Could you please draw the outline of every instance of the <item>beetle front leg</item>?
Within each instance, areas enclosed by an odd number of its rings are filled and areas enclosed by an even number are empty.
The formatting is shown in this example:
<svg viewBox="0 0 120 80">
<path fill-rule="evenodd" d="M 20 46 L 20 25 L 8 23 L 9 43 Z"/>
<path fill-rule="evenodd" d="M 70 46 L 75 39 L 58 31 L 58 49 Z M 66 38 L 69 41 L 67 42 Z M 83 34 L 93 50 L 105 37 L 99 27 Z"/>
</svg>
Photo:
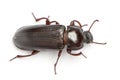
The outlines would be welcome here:
<svg viewBox="0 0 120 80">
<path fill-rule="evenodd" d="M 39 51 L 34 50 L 31 54 L 27 55 L 18 55 L 15 57 L 9 60 L 11 61 L 17 58 L 29 57 L 30 56 L 37 54 Z"/>
<path fill-rule="evenodd" d="M 80 52 L 76 54 L 71 53 L 72 50 L 71 49 L 67 49 L 68 54 L 75 56 L 77 56 L 81 55 L 85 57 L 86 59 L 87 57 L 81 52 Z"/>
<path fill-rule="evenodd" d="M 81 24 L 78 20 L 74 20 L 70 22 L 70 26 L 75 26 L 75 22 L 79 24 L 78 25 L 80 26 L 81 29 L 83 26 L 87 26 L 88 24 L 81 25 Z"/>
<path fill-rule="evenodd" d="M 57 73 L 56 72 L 56 68 L 57 64 L 62 52 L 62 50 L 59 50 L 58 56 L 56 61 L 54 65 L 54 71 L 56 75 Z"/>
</svg>

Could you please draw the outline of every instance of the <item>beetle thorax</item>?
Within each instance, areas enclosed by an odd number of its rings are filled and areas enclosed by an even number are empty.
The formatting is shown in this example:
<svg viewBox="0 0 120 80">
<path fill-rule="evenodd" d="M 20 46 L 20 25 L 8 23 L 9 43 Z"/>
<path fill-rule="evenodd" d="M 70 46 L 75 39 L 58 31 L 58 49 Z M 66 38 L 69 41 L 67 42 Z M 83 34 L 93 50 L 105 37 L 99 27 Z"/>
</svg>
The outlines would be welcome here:
<svg viewBox="0 0 120 80">
<path fill-rule="evenodd" d="M 82 48 L 83 44 L 83 31 L 80 27 L 79 29 L 79 26 L 68 26 L 67 33 L 67 48 L 72 50 L 76 50 Z"/>
<path fill-rule="evenodd" d="M 72 31 L 68 33 L 68 37 L 72 42 L 76 43 L 77 41 L 77 33 L 74 31 Z"/>
</svg>

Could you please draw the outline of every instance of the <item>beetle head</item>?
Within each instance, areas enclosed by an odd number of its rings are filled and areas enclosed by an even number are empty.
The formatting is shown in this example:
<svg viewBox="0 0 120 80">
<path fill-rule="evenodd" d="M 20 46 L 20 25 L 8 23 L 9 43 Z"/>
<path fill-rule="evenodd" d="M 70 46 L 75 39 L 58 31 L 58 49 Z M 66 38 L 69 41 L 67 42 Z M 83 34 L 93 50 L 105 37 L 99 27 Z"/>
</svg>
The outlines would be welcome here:
<svg viewBox="0 0 120 80">
<path fill-rule="evenodd" d="M 93 37 L 90 31 L 85 31 L 83 32 L 84 40 L 85 43 L 89 43 L 93 42 Z"/>
<path fill-rule="evenodd" d="M 72 50 L 76 50 L 82 48 L 83 47 L 83 43 L 92 43 L 101 44 L 105 44 L 107 43 L 102 43 L 94 42 L 93 39 L 92 33 L 90 31 L 91 28 L 95 22 L 98 22 L 98 20 L 94 20 L 90 27 L 87 31 L 83 31 L 82 27 L 83 27 L 78 21 L 74 20 L 73 20 L 70 25 L 69 27 L 68 25 L 67 34 L 68 39 L 67 42 L 67 48 Z M 75 22 L 76 22 L 80 25 L 79 26 L 75 26 L 74 23 Z"/>
<path fill-rule="evenodd" d="M 106 44 L 106 42 L 104 43 L 94 42 L 93 39 L 92 32 L 91 34 L 90 30 L 94 23 L 100 21 L 98 20 L 94 20 L 89 29 L 88 30 L 83 32 L 84 42 L 87 43 L 91 43 L 100 44 L 104 44 L 102 45 Z"/>
<path fill-rule="evenodd" d="M 90 31 L 91 28 L 96 21 L 98 22 L 98 20 L 94 20 L 89 29 L 88 30 L 83 32 L 84 40 L 85 43 L 92 43 L 93 41 L 93 37 L 91 32 Z"/>
</svg>

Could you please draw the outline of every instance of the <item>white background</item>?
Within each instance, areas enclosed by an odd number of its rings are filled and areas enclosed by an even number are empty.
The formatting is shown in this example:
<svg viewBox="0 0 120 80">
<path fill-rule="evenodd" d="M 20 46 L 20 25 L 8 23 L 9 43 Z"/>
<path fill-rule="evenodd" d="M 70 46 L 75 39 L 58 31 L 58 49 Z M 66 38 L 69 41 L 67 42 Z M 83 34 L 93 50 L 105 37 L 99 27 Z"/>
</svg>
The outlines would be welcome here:
<svg viewBox="0 0 120 80">
<path fill-rule="evenodd" d="M 120 52 L 119 48 L 120 42 L 120 5 L 119 0 L 0 0 L 0 80 L 120 80 Z M 75 57 L 68 54 L 67 53 L 65 49 L 64 49 L 61 57 L 58 63 L 57 68 L 57 75 L 54 75 L 54 69 L 53 71 L 55 61 L 56 61 L 58 51 L 56 50 L 43 49 L 42 48 L 40 53 L 29 58 L 17 59 L 11 62 L 9 62 L 9 60 L 18 54 L 28 54 L 32 52 L 28 51 L 24 51 L 16 48 L 12 42 L 12 38 L 17 29 L 25 25 L 38 24 L 42 24 L 45 22 L 37 23 L 36 23 L 31 14 L 31 11 L 35 13 L 36 17 L 45 17 L 50 16 L 50 20 L 56 20 L 62 24 L 66 26 L 69 25 L 70 21 L 74 19 L 78 20 L 83 24 L 88 24 L 88 27 L 83 28 L 88 29 L 93 20 L 98 19 L 99 19 L 99 22 L 96 22 L 92 28 L 91 31 L 92 32 L 94 37 L 94 41 L 103 42 L 107 42 L 107 45 L 102 45 L 92 44 L 86 45 L 80 50 L 77 52 L 81 51 L 87 56 L 87 60 L 82 56 Z"/>
</svg>

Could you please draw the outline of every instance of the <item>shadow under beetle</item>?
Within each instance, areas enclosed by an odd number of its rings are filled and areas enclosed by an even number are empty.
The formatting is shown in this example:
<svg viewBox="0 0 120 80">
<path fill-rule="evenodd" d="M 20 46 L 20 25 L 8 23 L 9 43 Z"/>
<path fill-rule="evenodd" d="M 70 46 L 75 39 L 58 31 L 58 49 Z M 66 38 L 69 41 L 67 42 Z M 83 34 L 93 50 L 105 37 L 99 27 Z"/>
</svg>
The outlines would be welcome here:
<svg viewBox="0 0 120 80">
<path fill-rule="evenodd" d="M 62 51 L 62 50 L 66 44 L 67 46 L 67 50 L 68 54 L 75 56 L 83 55 L 86 59 L 86 56 L 81 52 L 75 54 L 70 51 L 75 50 L 81 49 L 84 45 L 84 43 L 90 43 L 103 44 L 103 45 L 107 43 L 101 43 L 95 42 L 93 41 L 93 37 L 90 31 L 91 28 L 95 22 L 98 22 L 98 20 L 94 20 L 90 27 L 87 31 L 83 31 L 82 27 L 85 26 L 87 26 L 87 24 L 83 25 L 78 21 L 76 20 L 71 21 L 69 26 L 67 26 L 67 31 L 64 25 L 60 25 L 57 21 L 50 21 L 48 18 L 44 17 L 40 18 L 36 18 L 32 12 L 33 17 L 35 18 L 36 22 L 45 19 L 46 21 L 46 25 L 37 25 L 25 26 L 19 29 L 18 30 L 15 34 L 13 38 L 14 43 L 16 46 L 17 47 L 24 50 L 28 50 L 32 51 L 32 53 L 28 55 L 18 55 L 10 60 L 11 61 L 16 58 L 21 58 L 31 56 L 37 54 L 40 50 L 40 48 L 57 49 L 59 50 L 58 55 L 58 57 L 55 64 L 54 65 L 54 71 L 56 75 L 56 66 L 61 55 Z M 78 23 L 79 26 L 77 26 L 76 27 L 75 22 Z M 55 23 L 55 25 L 50 25 L 53 23 Z"/>
</svg>

